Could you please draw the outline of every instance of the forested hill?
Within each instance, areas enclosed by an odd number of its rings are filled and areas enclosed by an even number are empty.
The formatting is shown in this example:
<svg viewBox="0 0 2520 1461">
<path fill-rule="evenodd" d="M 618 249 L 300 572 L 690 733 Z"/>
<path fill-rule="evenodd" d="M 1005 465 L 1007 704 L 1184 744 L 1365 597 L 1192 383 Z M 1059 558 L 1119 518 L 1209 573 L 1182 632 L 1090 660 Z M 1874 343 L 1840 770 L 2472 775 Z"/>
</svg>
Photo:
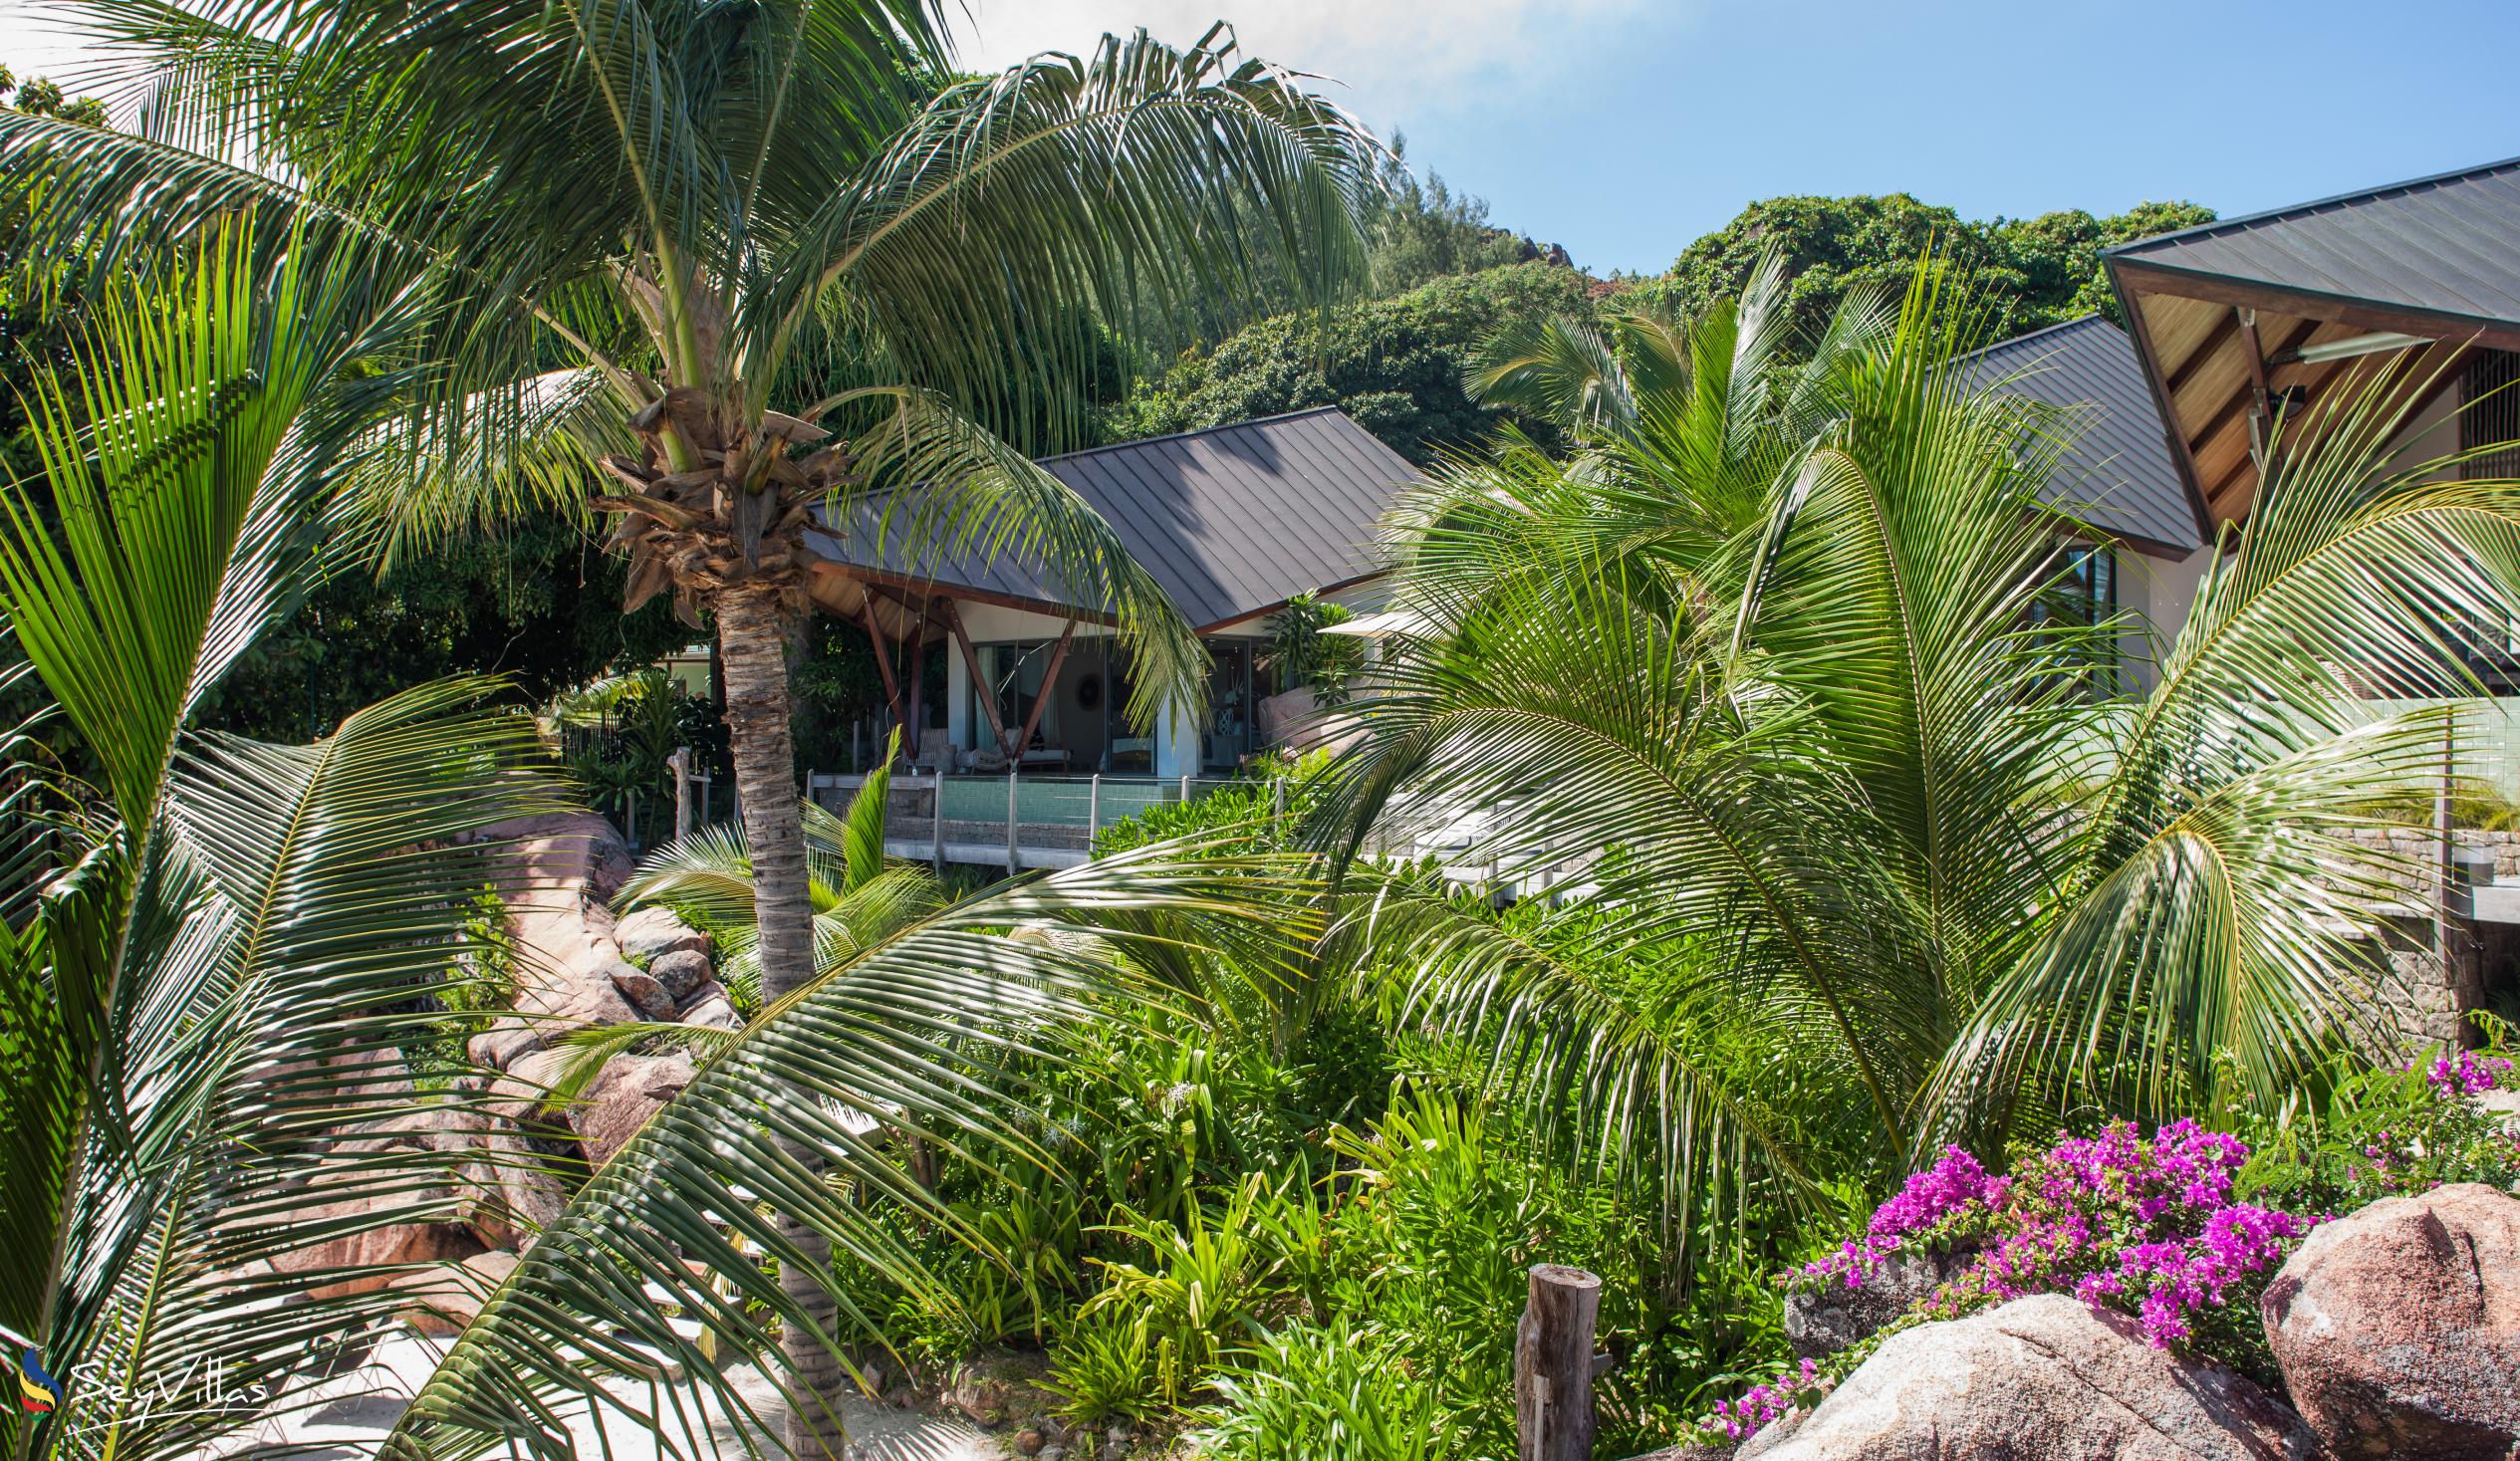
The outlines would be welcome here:
<svg viewBox="0 0 2520 1461">
<path fill-rule="evenodd" d="M 2213 219 L 2212 210 L 2186 202 L 2150 203 L 2108 217 L 2071 209 L 2024 219 L 1971 220 L 1908 196 L 1783 197 L 1752 203 L 1726 226 L 1689 244 L 1660 276 L 1599 279 L 1566 260 L 1565 252 L 1489 226 L 1484 205 L 1434 181 L 1408 189 L 1378 224 L 1374 242 L 1379 298 L 1333 311 L 1327 319 L 1289 315 L 1249 325 L 1207 350 L 1193 351 L 1104 413 L 1102 436 L 1121 440 L 1336 403 L 1418 463 L 1487 434 L 1500 416 L 1471 402 L 1461 385 L 1463 369 L 1479 340 L 1510 319 L 1649 306 L 1688 314 L 1737 291 L 1764 247 L 1780 247 L 1792 280 L 1790 308 L 1802 328 L 1815 330 L 1850 289 L 1869 283 L 1899 291 L 1928 249 L 1968 279 L 1983 339 L 1992 342 L 2096 311 L 2117 315 L 2098 257 L 2109 245 Z"/>
</svg>

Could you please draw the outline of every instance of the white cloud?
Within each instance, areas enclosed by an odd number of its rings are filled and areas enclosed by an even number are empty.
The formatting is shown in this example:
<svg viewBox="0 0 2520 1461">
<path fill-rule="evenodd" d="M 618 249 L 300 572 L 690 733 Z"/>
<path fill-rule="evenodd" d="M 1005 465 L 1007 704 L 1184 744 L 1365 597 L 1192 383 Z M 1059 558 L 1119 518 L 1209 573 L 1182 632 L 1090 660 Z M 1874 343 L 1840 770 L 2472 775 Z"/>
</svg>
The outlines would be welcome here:
<svg viewBox="0 0 2520 1461">
<path fill-rule="evenodd" d="M 1230 20 L 1245 53 L 1341 83 L 1329 95 L 1373 123 L 1388 124 L 1431 114 L 1498 105 L 1576 59 L 1607 23 L 1630 22 L 1669 7 L 1671 0 L 966 0 L 969 16 L 958 24 L 965 64 L 993 69 L 1042 50 L 1087 52 L 1105 32 L 1125 33 L 1140 26 L 1165 43 L 1188 46 L 1219 18 Z"/>
</svg>

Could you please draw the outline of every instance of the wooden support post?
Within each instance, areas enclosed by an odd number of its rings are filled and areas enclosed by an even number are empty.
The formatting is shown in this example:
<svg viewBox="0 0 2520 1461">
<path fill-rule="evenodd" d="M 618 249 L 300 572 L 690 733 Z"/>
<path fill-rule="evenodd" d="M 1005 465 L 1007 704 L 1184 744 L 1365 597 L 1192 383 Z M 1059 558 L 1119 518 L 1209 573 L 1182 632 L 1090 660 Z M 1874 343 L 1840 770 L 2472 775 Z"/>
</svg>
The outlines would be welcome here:
<svg viewBox="0 0 2520 1461">
<path fill-rule="evenodd" d="M 1011 755 L 1019 759 L 1023 749 L 1028 748 L 1032 737 L 1052 696 L 1064 660 L 1070 648 L 1077 620 L 1071 617 L 1067 623 L 1046 667 L 1043 680 Z"/>
<path fill-rule="evenodd" d="M 692 819 L 690 801 L 690 752 L 688 747 L 677 747 L 668 759 L 674 776 L 674 835 L 677 843 L 687 837 L 692 829 Z M 808 786 L 810 795 L 811 775 L 809 771 Z"/>
<path fill-rule="evenodd" d="M 1528 1305 L 1517 1327 L 1514 1375 L 1519 1461 L 1590 1461 L 1596 1432 L 1592 1387 L 1595 1365 L 1594 1346 L 1602 1280 L 1586 1271 L 1544 1263 L 1530 1269 Z"/>
<path fill-rule="evenodd" d="M 1011 758 L 1015 754 L 1007 739 L 1007 730 L 998 706 L 996 694 L 985 676 L 954 600 L 940 600 L 939 609 L 962 653 L 978 699 L 1003 752 Z"/>
<path fill-rule="evenodd" d="M 871 638 L 871 643 L 880 668 L 889 707 L 897 723 L 906 725 L 906 715 L 898 683 L 881 626 L 873 609 L 874 597 L 870 590 L 861 600 L 861 619 Z"/>
</svg>

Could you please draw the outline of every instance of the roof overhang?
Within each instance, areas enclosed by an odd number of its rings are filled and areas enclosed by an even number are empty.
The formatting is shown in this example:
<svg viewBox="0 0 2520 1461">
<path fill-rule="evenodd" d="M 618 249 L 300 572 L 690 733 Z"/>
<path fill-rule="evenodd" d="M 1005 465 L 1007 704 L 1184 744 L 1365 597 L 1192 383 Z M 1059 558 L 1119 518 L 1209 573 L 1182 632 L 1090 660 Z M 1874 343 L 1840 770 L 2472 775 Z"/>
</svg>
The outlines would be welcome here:
<svg viewBox="0 0 2520 1461">
<path fill-rule="evenodd" d="M 2399 405 L 2415 409 L 2455 384 L 2460 366 L 2476 349 L 2520 350 L 2520 324 L 2350 297 L 2271 281 L 2236 277 L 2113 255 L 2106 262 L 2161 416 L 2172 460 L 2209 515 L 2208 529 L 2246 519 L 2260 474 L 2254 453 L 2282 401 L 2291 400 L 2290 417 L 2378 381 L 2400 395 Z M 2355 347 L 2378 336 L 2413 336 L 2416 343 L 2367 352 Z M 2346 353 L 2322 360 L 2321 346 L 2346 348 Z"/>
</svg>

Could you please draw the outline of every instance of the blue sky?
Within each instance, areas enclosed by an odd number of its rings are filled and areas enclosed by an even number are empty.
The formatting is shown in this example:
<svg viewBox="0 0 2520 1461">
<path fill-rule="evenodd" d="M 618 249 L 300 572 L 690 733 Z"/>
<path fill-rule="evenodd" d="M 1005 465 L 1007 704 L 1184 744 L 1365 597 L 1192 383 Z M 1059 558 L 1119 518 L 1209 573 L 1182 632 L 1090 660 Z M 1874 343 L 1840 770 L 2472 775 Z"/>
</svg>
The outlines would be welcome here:
<svg viewBox="0 0 2520 1461">
<path fill-rule="evenodd" d="M 1488 199 L 1496 222 L 1561 242 L 1588 268 L 1655 271 L 1750 200 L 1786 193 L 1908 192 L 1976 218 L 2079 206 L 2105 214 L 2146 199 L 2189 198 L 2230 215 L 2520 153 L 2520 95 L 2509 70 L 2520 49 L 2520 3 L 2291 0 L 1920 1 L 1896 4 L 1820 0 L 1269 0 L 1238 5 L 1237 27 L 1249 51 L 1342 80 L 1342 101 L 1379 129 L 1405 131 L 1411 160 Z M 1212 13 L 1236 16 L 1237 0 L 976 0 L 977 55 L 988 61 L 1134 23 L 1187 40 Z"/>
<path fill-rule="evenodd" d="M 944 0 L 966 14 L 967 60 L 997 65 L 1041 48 L 1084 49 L 1103 31 L 1139 25 L 1184 44 L 1220 16 L 1234 21 L 1247 51 L 1338 80 L 1334 94 L 1378 130 L 1405 132 L 1412 161 L 1489 200 L 1494 221 L 1564 245 L 1594 270 L 1655 271 L 1750 200 L 1786 193 L 1909 192 L 1976 218 L 2078 206 L 2107 214 L 2146 199 L 2191 198 L 2229 215 L 2520 153 L 2520 114 L 2509 66 L 2520 53 L 2520 4 L 2510 0 L 2111 0 L 2107 3 L 1967 0 Z M 77 42 L 46 30 L 43 0 L 0 0 L 0 57 L 27 70 L 76 68 Z"/>
</svg>

